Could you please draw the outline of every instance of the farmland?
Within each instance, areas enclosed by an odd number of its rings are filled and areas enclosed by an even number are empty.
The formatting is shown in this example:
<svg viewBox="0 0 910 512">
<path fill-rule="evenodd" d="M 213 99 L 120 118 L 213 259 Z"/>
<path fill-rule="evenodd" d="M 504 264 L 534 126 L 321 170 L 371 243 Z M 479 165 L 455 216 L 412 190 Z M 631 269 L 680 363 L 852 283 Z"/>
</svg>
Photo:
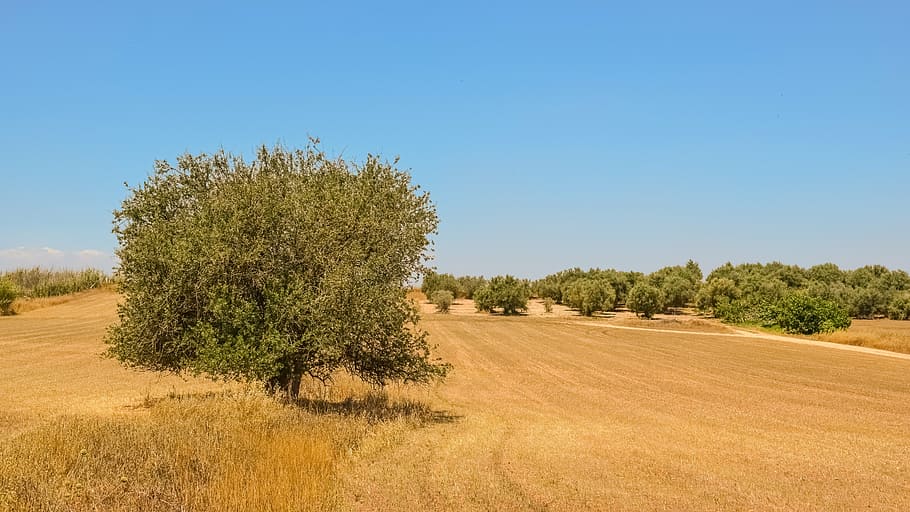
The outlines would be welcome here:
<svg viewBox="0 0 910 512">
<path fill-rule="evenodd" d="M 910 360 L 904 355 L 838 345 L 794 343 L 681 320 L 582 319 L 561 308 L 548 315 L 534 302 L 527 317 L 476 315 L 467 301 L 454 304 L 450 315 L 425 313 L 422 323 L 441 357 L 455 367 L 445 383 L 432 387 L 391 387 L 383 398 L 368 394 L 368 388 L 344 380 L 329 393 L 311 385 L 301 407 L 282 406 L 246 387 L 130 371 L 99 356 L 105 327 L 116 320 L 116 293 L 96 289 L 71 300 L 0 320 L 0 509 L 112 510 L 255 509 L 266 504 L 274 509 L 435 510 L 723 509 L 728 510 L 905 510 L 910 508 L 910 437 Z M 867 337 L 875 324 L 857 323 Z M 238 496 L 238 487 L 247 488 L 252 496 Z"/>
</svg>

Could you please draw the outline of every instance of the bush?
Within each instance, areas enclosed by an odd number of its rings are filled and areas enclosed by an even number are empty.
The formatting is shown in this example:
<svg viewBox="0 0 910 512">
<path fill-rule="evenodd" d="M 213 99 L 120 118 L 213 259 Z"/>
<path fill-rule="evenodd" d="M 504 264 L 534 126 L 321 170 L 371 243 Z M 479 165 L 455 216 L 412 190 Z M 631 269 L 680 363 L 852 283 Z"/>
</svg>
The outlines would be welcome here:
<svg viewBox="0 0 910 512">
<path fill-rule="evenodd" d="M 439 290 L 434 292 L 430 300 L 436 307 L 437 312 L 444 313 L 448 313 L 451 306 L 454 301 L 454 295 L 448 290 Z"/>
<path fill-rule="evenodd" d="M 851 325 L 851 320 L 847 312 L 840 308 L 833 302 L 807 295 L 803 293 L 794 293 L 768 308 L 766 315 L 766 325 L 776 325 L 788 333 L 807 335 L 846 329 Z"/>
<path fill-rule="evenodd" d="M 616 293 L 608 281 L 602 279 L 582 278 L 574 281 L 569 285 L 564 295 L 564 302 L 569 306 L 578 310 L 583 316 L 590 316 L 597 311 L 608 311 L 614 309 L 616 298 Z"/>
<path fill-rule="evenodd" d="M 543 303 L 544 309 L 546 313 L 552 313 L 554 304 L 555 304 L 555 300 L 551 297 L 547 297 L 543 299 Z"/>
<path fill-rule="evenodd" d="M 303 151 L 261 147 L 251 163 L 224 153 L 179 156 L 176 168 L 164 160 L 156 163 L 154 174 L 131 192 L 115 215 L 114 230 L 119 242 L 121 288 L 126 299 L 118 308 L 120 321 L 108 331 L 109 354 L 130 366 L 161 371 L 188 372 L 222 378 L 264 381 L 269 389 L 297 396 L 303 375 L 327 381 L 340 369 L 379 387 L 390 381 L 424 382 L 445 376 L 449 366 L 431 361 L 426 334 L 416 329 L 418 313 L 406 296 L 405 285 L 424 269 L 429 238 L 439 223 L 429 197 L 410 184 L 410 176 L 372 155 L 361 165 L 327 157 L 312 144 Z"/>
<path fill-rule="evenodd" d="M 910 294 L 905 294 L 894 297 L 889 306 L 888 313 L 888 318 L 895 320 L 910 320 Z"/>
<path fill-rule="evenodd" d="M 530 288 L 528 284 L 510 275 L 494 277 L 484 286 L 474 293 L 475 308 L 479 311 L 493 312 L 495 308 L 500 308 L 505 315 L 515 314 L 519 311 L 526 311 L 528 301 L 530 297 Z"/>
<path fill-rule="evenodd" d="M 663 309 L 663 297 L 661 292 L 658 288 L 646 283 L 642 282 L 637 284 L 630 290 L 627 298 L 626 305 L 629 309 L 639 315 L 649 319 L 656 313 Z"/>
<path fill-rule="evenodd" d="M 5 278 L 0 278 L 0 315 L 10 315 L 13 313 L 12 308 L 13 303 L 20 295 L 20 290 L 13 282 Z"/>
</svg>

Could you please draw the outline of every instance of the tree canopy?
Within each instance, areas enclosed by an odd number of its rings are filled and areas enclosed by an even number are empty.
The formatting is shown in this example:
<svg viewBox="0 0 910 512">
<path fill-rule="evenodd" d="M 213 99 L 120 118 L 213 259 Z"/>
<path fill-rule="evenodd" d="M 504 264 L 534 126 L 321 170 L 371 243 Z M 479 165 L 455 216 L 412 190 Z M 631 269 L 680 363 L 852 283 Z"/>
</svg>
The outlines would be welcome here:
<svg viewBox="0 0 910 512">
<path fill-rule="evenodd" d="M 128 365 L 161 371 L 188 372 L 216 377 L 261 381 L 296 396 L 303 375 L 327 381 L 341 369 L 378 386 L 393 380 L 423 382 L 445 375 L 448 365 L 431 359 L 426 334 L 417 329 L 418 313 L 405 296 L 405 284 L 424 271 L 429 237 L 439 222 L 429 196 L 410 183 L 410 176 L 372 154 L 361 164 L 326 157 L 314 141 L 303 150 L 261 147 L 252 162 L 224 153 L 180 156 L 175 166 L 160 160 L 145 183 L 132 189 L 115 216 L 121 286 L 126 298 L 119 308 L 120 323 L 108 330 L 109 353 Z"/>
</svg>

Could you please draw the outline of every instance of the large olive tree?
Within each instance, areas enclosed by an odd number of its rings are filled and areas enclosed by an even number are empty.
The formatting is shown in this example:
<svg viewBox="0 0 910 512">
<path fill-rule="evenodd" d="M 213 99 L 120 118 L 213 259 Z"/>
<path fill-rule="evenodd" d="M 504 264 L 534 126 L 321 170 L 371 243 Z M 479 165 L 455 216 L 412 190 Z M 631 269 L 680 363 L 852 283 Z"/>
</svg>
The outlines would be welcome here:
<svg viewBox="0 0 910 512">
<path fill-rule="evenodd" d="M 337 370 L 345 370 L 377 386 L 392 381 L 423 382 L 444 376 L 449 366 L 431 359 L 426 334 L 416 329 L 417 311 L 405 297 L 405 284 L 424 270 L 429 237 L 439 223 L 430 197 L 411 184 L 409 175 L 371 154 L 362 165 L 326 157 L 314 141 L 303 150 L 261 147 L 252 162 L 224 153 L 180 156 L 175 166 L 160 160 L 146 183 L 133 189 L 116 214 L 114 231 L 119 241 L 119 275 L 125 299 L 119 308 L 120 323 L 108 330 L 109 353 L 128 365 L 155 370 L 193 373 L 225 378 L 260 381 L 296 397 L 302 375 L 328 381 Z"/>
</svg>

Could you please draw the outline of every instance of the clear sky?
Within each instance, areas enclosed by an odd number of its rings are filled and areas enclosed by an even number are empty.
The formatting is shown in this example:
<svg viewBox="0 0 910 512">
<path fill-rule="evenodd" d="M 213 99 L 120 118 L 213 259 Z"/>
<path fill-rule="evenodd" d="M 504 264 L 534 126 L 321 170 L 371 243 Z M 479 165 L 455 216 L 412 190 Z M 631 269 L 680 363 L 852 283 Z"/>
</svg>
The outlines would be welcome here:
<svg viewBox="0 0 910 512">
<path fill-rule="evenodd" d="M 110 266 L 116 240 L 110 232 L 112 211 L 125 196 L 124 181 L 137 185 L 150 173 L 154 159 L 171 159 L 186 151 L 251 153 L 261 143 L 303 147 L 309 135 L 321 137 L 327 152 L 360 160 L 369 152 L 395 157 L 435 199 L 441 221 L 435 249 L 438 270 L 462 274 L 541 276 L 571 266 L 650 270 L 694 258 L 707 271 L 721 263 L 777 260 L 806 266 L 830 260 L 848 269 L 872 262 L 910 270 L 910 4 L 906 2 L 496 2 L 295 2 L 291 3 L 165 2 L 0 2 L 0 268 L 29 264 Z"/>
</svg>

